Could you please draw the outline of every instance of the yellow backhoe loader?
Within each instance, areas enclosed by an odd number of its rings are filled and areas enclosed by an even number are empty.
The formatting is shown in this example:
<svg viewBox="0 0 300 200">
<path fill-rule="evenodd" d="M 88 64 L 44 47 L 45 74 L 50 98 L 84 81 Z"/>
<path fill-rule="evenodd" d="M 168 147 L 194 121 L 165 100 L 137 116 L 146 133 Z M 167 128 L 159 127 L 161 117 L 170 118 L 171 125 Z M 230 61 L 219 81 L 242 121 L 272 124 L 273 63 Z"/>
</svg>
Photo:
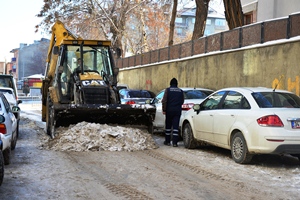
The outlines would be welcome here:
<svg viewBox="0 0 300 200">
<path fill-rule="evenodd" d="M 83 121 L 90 122 L 122 125 L 123 124 L 146 125 L 151 133 L 153 129 L 152 123 L 155 116 L 155 107 L 148 105 L 131 105 L 121 104 L 117 86 L 117 77 L 119 70 L 115 65 L 111 48 L 111 41 L 107 40 L 87 40 L 76 36 L 60 21 L 56 21 L 52 28 L 52 34 L 46 62 L 45 78 L 42 83 L 42 121 L 46 121 L 46 130 L 48 135 L 53 138 L 55 137 L 55 128 L 59 126 L 66 126 Z"/>
</svg>

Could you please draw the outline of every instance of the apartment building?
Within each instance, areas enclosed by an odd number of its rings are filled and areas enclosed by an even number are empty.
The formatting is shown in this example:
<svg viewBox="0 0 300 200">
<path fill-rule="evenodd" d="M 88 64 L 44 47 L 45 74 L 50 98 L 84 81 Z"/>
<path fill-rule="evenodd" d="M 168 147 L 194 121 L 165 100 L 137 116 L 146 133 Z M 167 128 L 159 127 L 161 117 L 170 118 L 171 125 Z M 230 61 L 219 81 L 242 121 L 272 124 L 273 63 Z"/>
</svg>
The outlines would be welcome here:
<svg viewBox="0 0 300 200">
<path fill-rule="evenodd" d="M 241 0 L 242 7 L 244 15 L 245 15 L 244 19 L 244 23 L 247 24 L 268 20 L 276 18 L 285 17 L 291 14 L 292 13 L 300 12 L 300 1 L 298 0 Z"/>
<path fill-rule="evenodd" d="M 196 6 L 189 8 L 184 8 L 180 10 L 177 12 L 177 16 L 175 22 L 175 29 L 178 36 L 185 36 L 189 33 L 193 32 L 194 28 L 195 18 Z M 224 13 L 219 12 L 210 7 L 209 7 L 204 36 L 208 36 L 209 35 L 227 30 L 228 30 L 228 28 Z"/>
</svg>

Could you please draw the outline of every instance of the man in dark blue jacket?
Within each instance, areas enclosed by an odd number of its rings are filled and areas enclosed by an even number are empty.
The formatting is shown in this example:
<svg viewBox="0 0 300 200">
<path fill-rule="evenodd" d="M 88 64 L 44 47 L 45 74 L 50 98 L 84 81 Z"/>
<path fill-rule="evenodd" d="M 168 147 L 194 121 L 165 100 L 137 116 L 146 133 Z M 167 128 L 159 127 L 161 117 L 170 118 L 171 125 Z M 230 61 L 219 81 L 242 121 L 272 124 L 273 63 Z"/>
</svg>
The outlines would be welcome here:
<svg viewBox="0 0 300 200">
<path fill-rule="evenodd" d="M 178 83 L 176 78 L 172 78 L 170 82 L 170 87 L 165 89 L 164 98 L 163 96 L 162 103 L 162 108 L 163 112 L 166 116 L 165 123 L 165 139 L 164 144 L 169 146 L 170 145 L 171 135 L 171 131 L 172 133 L 172 142 L 174 147 L 178 147 L 177 146 L 179 135 L 178 136 L 179 128 L 179 123 L 182 109 L 182 105 L 184 102 L 184 95 L 183 91 L 179 88 L 177 87 Z M 173 128 L 173 133 L 172 131 Z"/>
</svg>

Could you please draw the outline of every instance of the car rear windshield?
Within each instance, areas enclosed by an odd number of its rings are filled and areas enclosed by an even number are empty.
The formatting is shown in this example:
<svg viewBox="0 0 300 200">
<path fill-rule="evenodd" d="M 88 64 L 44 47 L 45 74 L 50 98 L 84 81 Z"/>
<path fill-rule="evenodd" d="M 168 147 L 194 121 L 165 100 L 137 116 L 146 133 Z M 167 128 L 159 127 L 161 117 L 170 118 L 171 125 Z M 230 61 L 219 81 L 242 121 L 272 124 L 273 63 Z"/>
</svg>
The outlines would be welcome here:
<svg viewBox="0 0 300 200">
<path fill-rule="evenodd" d="M 213 92 L 209 91 L 193 90 L 186 90 L 188 91 L 184 91 L 184 98 L 187 99 L 203 99 L 210 95 Z"/>
<path fill-rule="evenodd" d="M 280 108 L 300 108 L 300 99 L 297 95 L 290 93 L 284 93 L 278 92 L 274 91 L 276 92 L 262 92 L 252 93 L 252 95 L 260 108 L 269 108 L 273 107 Z"/>
<path fill-rule="evenodd" d="M 155 97 L 148 91 L 140 90 L 136 91 L 129 91 L 128 94 L 129 98 L 151 98 Z"/>
</svg>

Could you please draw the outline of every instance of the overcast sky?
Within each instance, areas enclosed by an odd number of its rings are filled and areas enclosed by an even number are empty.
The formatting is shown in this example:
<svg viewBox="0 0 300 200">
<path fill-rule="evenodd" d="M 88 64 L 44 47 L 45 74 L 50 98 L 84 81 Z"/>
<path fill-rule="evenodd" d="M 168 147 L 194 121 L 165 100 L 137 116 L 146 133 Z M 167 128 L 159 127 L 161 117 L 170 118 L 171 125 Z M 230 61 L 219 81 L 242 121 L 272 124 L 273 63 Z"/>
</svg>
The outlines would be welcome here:
<svg viewBox="0 0 300 200">
<path fill-rule="evenodd" d="M 49 39 L 51 36 L 39 33 L 35 33 L 35 25 L 40 24 L 41 18 L 36 17 L 40 10 L 43 4 L 43 0 L 0 0 L 0 25 L 1 29 L 0 34 L 0 61 L 10 62 L 13 55 L 10 51 L 20 47 L 20 43 L 33 44 L 35 40 L 39 40 L 44 37 Z M 223 7 L 221 0 L 213 0 L 212 3 L 214 8 Z"/>
<path fill-rule="evenodd" d="M 0 36 L 0 61 L 4 61 L 9 62 L 13 56 L 13 54 L 9 53 L 12 49 L 19 48 L 20 43 L 25 43 L 30 44 L 34 43 L 34 40 L 39 40 L 44 37 L 41 33 L 35 33 L 35 25 L 39 24 L 42 19 L 36 17 L 40 10 L 43 4 L 43 0 L 0 0 L 0 25 L 1 29 Z M 50 37 L 44 36 L 48 38 Z"/>
</svg>

